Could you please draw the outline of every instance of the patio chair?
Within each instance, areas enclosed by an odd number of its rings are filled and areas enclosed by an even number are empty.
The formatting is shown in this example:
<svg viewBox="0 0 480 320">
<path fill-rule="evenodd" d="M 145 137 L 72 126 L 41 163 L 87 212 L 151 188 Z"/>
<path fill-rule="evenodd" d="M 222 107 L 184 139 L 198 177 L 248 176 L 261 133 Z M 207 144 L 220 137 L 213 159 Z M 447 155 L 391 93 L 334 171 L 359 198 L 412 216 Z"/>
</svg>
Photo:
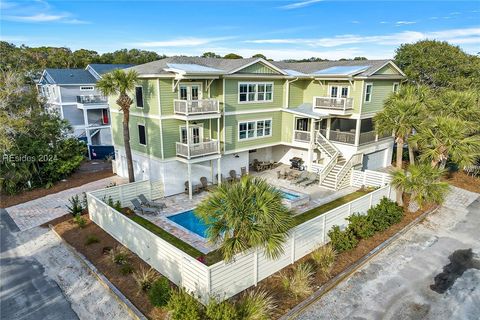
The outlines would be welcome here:
<svg viewBox="0 0 480 320">
<path fill-rule="evenodd" d="M 195 194 L 200 193 L 202 188 L 202 186 L 197 184 L 198 185 L 193 185 L 192 183 L 192 193 Z M 189 192 L 189 185 L 188 181 L 185 181 L 185 193 L 188 194 Z"/>
<path fill-rule="evenodd" d="M 235 182 L 237 179 L 237 175 L 235 170 L 230 170 L 229 173 L 229 177 L 227 178 L 227 182 Z"/>
<path fill-rule="evenodd" d="M 161 202 L 156 203 L 158 202 L 151 201 L 146 198 L 144 194 L 140 194 L 138 197 L 140 201 L 142 206 L 146 207 L 150 207 L 154 208 L 163 209 L 167 207 L 165 203 Z"/>
<path fill-rule="evenodd" d="M 300 183 L 299 184 L 300 186 L 305 187 L 309 186 L 318 182 L 319 181 L 318 176 L 317 174 L 313 173 L 308 173 L 307 179 Z"/>
<path fill-rule="evenodd" d="M 241 177 L 242 177 L 248 174 L 246 168 L 247 167 L 241 167 Z"/>
<path fill-rule="evenodd" d="M 134 208 L 134 210 L 141 212 L 143 214 L 158 214 L 158 212 L 156 209 L 147 207 L 143 207 L 138 199 L 132 199 L 131 202 L 133 204 Z"/>
<path fill-rule="evenodd" d="M 308 180 L 308 178 L 309 172 L 305 171 L 302 171 L 298 177 L 294 180 L 292 182 L 293 184 L 298 185 L 303 182 L 307 180 Z"/>
<path fill-rule="evenodd" d="M 200 180 L 202 187 L 203 190 L 208 191 L 208 181 L 206 177 L 201 177 Z"/>
</svg>

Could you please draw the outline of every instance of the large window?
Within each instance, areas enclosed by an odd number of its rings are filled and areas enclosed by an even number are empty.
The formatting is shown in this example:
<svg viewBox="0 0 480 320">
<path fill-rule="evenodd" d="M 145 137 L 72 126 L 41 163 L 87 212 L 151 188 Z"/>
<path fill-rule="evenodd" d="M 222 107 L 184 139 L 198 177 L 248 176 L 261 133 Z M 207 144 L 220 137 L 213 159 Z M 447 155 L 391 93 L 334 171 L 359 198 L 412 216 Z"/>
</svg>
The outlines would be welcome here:
<svg viewBox="0 0 480 320">
<path fill-rule="evenodd" d="M 139 123 L 138 128 L 139 140 L 139 144 L 144 145 L 146 145 L 147 144 L 146 139 L 146 130 L 145 125 L 140 125 Z"/>
<path fill-rule="evenodd" d="M 264 137 L 271 136 L 271 122 L 270 118 L 269 120 L 260 120 L 244 122 L 240 122 L 238 126 L 239 130 L 239 140 L 258 138 Z"/>
<path fill-rule="evenodd" d="M 335 85 L 330 87 L 330 97 L 333 98 L 347 98 L 349 93 L 349 87 L 347 86 Z"/>
<path fill-rule="evenodd" d="M 238 92 L 239 92 L 238 100 L 240 103 L 255 102 L 268 102 L 273 101 L 273 83 L 239 83 L 239 88 Z"/>
<path fill-rule="evenodd" d="M 136 104 L 138 108 L 143 108 L 143 88 L 141 86 L 137 86 L 135 89 Z"/>
<path fill-rule="evenodd" d="M 371 102 L 372 96 L 373 84 L 369 83 L 367 83 L 365 89 L 365 102 Z"/>
</svg>

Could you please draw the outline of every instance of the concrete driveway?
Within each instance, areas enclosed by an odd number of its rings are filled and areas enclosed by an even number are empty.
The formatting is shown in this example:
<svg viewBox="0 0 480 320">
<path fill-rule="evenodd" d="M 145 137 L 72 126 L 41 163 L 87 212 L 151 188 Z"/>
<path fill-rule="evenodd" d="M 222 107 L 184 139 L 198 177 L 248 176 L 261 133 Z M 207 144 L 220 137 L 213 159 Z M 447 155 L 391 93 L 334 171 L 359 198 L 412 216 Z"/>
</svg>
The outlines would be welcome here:
<svg viewBox="0 0 480 320">
<path fill-rule="evenodd" d="M 349 278 L 306 309 L 297 319 L 433 319 L 456 319 L 467 320 L 480 319 L 480 199 L 478 194 L 453 187 L 442 208 L 409 231 Z M 468 257 L 468 249 L 472 249 L 472 256 Z"/>
</svg>

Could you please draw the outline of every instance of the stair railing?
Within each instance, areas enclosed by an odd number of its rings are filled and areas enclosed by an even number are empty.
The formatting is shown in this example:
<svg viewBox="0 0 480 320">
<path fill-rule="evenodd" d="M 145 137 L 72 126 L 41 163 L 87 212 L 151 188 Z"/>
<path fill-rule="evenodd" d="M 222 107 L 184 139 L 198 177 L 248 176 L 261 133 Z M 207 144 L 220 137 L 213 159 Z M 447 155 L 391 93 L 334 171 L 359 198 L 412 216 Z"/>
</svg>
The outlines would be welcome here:
<svg viewBox="0 0 480 320">
<path fill-rule="evenodd" d="M 337 150 L 331 157 L 328 163 L 327 163 L 319 174 L 319 184 L 321 185 L 324 180 L 335 166 L 337 164 L 339 152 Z"/>
<path fill-rule="evenodd" d="M 357 165 L 362 164 L 363 160 L 363 153 L 357 153 L 353 155 L 349 158 L 349 159 L 342 167 L 337 174 L 335 178 L 335 189 L 338 190 L 342 181 L 343 181 L 347 173 L 350 172 L 351 168 Z"/>
<path fill-rule="evenodd" d="M 333 156 L 334 155 L 321 144 L 324 143 L 330 146 L 333 151 L 334 149 L 336 154 L 337 152 L 337 155 L 339 151 L 338 150 L 331 142 L 318 131 L 317 130 L 316 140 L 316 144 L 326 153 L 332 158 Z"/>
</svg>

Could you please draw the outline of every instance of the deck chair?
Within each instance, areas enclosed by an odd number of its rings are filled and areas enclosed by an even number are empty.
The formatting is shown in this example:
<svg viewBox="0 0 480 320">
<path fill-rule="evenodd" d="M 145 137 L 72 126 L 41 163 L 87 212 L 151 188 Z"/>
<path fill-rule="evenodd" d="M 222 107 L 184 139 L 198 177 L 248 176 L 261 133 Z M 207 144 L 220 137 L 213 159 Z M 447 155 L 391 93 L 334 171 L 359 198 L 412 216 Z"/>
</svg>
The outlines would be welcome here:
<svg viewBox="0 0 480 320">
<path fill-rule="evenodd" d="M 299 185 L 303 187 L 306 187 L 311 185 L 317 182 L 318 182 L 318 178 L 317 174 L 313 173 L 308 173 L 307 179 L 302 182 L 297 185 Z"/>
<path fill-rule="evenodd" d="M 245 176 L 246 174 L 247 176 L 247 172 L 246 167 L 241 167 L 241 177 Z"/>
<path fill-rule="evenodd" d="M 143 214 L 158 214 L 158 212 L 156 209 L 147 207 L 143 207 L 138 199 L 132 199 L 131 202 L 133 204 L 134 208 L 134 210 L 141 212 Z"/>
<path fill-rule="evenodd" d="M 208 191 L 208 181 L 206 177 L 201 177 L 200 180 L 201 184 L 201 188 L 206 191 Z"/>
<path fill-rule="evenodd" d="M 237 175 L 235 170 L 230 170 L 229 173 L 229 177 L 227 179 L 228 182 L 235 182 L 237 179 Z"/>
<path fill-rule="evenodd" d="M 307 180 L 308 180 L 308 174 L 310 174 L 306 171 L 302 171 L 298 177 L 294 180 L 292 182 L 293 184 L 298 185 L 303 182 Z"/>
<path fill-rule="evenodd" d="M 197 184 L 197 185 L 192 184 L 192 194 L 196 194 L 201 192 L 202 190 L 202 186 Z M 185 181 L 185 193 L 188 194 L 189 192 L 189 185 L 188 181 Z"/>
<path fill-rule="evenodd" d="M 167 207 L 165 203 L 160 203 L 162 202 L 157 203 L 153 201 L 149 201 L 145 196 L 144 194 L 140 194 L 138 197 L 140 201 L 142 206 L 155 208 L 162 209 L 166 208 Z"/>
</svg>

